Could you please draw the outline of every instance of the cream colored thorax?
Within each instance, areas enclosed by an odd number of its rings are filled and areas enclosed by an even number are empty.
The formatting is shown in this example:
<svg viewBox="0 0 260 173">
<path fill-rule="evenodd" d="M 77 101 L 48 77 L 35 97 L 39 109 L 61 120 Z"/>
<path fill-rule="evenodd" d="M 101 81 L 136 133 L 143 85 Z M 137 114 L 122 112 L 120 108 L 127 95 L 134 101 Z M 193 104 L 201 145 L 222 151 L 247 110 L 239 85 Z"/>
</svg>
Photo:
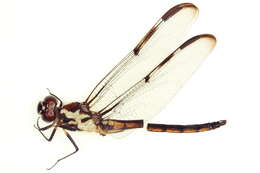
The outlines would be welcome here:
<svg viewBox="0 0 260 173">
<path fill-rule="evenodd" d="M 63 109 L 59 112 L 63 114 L 68 118 L 75 120 L 75 121 L 68 122 L 72 124 L 76 124 L 79 129 L 83 131 L 92 132 L 97 132 L 97 127 L 94 123 L 92 119 L 89 120 L 85 122 L 81 122 L 81 120 L 85 118 L 90 117 L 89 115 L 84 113 L 80 113 L 80 110 L 75 111 L 77 112 L 72 112 L 65 109 Z"/>
</svg>

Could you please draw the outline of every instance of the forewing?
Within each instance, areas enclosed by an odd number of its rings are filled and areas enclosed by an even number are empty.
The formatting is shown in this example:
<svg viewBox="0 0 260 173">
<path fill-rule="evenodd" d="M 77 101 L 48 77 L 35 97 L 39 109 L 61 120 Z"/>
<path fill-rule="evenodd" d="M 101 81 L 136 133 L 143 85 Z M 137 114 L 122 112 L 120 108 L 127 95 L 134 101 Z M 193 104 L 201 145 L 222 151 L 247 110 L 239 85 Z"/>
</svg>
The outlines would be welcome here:
<svg viewBox="0 0 260 173">
<path fill-rule="evenodd" d="M 215 46 L 216 40 L 214 36 L 207 34 L 195 36 L 184 43 L 177 49 L 166 58 L 155 68 L 147 75 L 141 80 L 134 85 L 127 91 L 110 104 L 101 112 L 106 118 L 115 119 L 119 118 L 122 119 L 142 119 L 147 120 L 151 118 L 159 112 L 171 99 L 184 84 L 187 80 L 203 61 L 212 50 Z"/>
<path fill-rule="evenodd" d="M 156 67 L 166 57 L 177 48 L 180 44 L 184 35 L 190 27 L 193 22 L 196 18 L 198 13 L 198 9 L 192 4 L 188 3 L 184 3 L 176 6 L 167 11 L 152 28 L 139 43 L 118 65 L 113 68 L 111 72 L 107 74 L 103 80 L 97 85 L 86 100 L 85 104 L 87 104 L 91 110 L 97 112 L 101 110 L 119 96 L 126 91 L 137 82 L 139 81 Z"/>
</svg>

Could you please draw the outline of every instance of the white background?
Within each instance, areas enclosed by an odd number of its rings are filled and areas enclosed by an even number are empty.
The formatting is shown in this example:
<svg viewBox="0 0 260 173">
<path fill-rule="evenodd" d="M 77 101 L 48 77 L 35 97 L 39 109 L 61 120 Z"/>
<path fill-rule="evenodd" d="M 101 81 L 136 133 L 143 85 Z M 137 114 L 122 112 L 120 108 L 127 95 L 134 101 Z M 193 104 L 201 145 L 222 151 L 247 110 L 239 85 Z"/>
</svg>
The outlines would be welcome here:
<svg viewBox="0 0 260 173">
<path fill-rule="evenodd" d="M 151 27 L 167 10 L 182 1 L 138 0 L 81 1 L 53 0 L 38 1 L 32 0 L 17 1 L 11 0 L 1 0 L 0 5 L 0 120 L 0 172 L 46 172 L 46 168 L 50 166 L 60 157 L 72 151 L 74 149 L 60 130 L 51 143 L 46 142 L 33 126 L 38 116 L 36 110 L 37 103 L 48 94 L 46 88 L 50 89 L 67 103 L 73 101 L 83 101 L 94 86 L 114 65 L 130 51 Z M 258 1 L 209 1 L 191 1 L 201 10 L 198 20 L 188 35 L 189 37 L 202 33 L 212 33 L 217 37 L 218 41 L 216 48 L 206 61 L 170 104 L 151 122 L 172 123 L 201 123 L 223 119 L 229 120 L 227 125 L 214 131 L 194 134 L 178 134 L 156 133 L 147 132 L 143 129 L 138 130 L 133 134 L 120 140 L 109 137 L 102 137 L 96 134 L 76 133 L 70 133 L 81 149 L 78 153 L 58 164 L 51 172 L 82 172 L 86 173 L 105 172 L 157 172 L 212 172 L 259 172 L 259 163 L 260 151 L 259 147 L 260 85 L 259 35 L 260 31 L 259 22 L 260 11 Z"/>
</svg>

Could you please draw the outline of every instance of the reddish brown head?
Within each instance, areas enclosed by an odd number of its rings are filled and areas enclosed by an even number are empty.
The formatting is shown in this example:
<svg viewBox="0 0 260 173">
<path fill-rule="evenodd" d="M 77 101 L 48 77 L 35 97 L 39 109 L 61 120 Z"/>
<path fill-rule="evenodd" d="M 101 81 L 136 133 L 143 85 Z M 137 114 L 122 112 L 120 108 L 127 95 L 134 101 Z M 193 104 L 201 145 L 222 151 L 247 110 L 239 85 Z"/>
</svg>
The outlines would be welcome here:
<svg viewBox="0 0 260 173">
<path fill-rule="evenodd" d="M 41 116 L 44 121 L 49 122 L 54 121 L 56 119 L 57 105 L 58 102 L 56 98 L 52 96 L 49 96 L 45 97 L 44 101 L 40 102 L 39 103 L 37 109 L 38 112 Z"/>
</svg>

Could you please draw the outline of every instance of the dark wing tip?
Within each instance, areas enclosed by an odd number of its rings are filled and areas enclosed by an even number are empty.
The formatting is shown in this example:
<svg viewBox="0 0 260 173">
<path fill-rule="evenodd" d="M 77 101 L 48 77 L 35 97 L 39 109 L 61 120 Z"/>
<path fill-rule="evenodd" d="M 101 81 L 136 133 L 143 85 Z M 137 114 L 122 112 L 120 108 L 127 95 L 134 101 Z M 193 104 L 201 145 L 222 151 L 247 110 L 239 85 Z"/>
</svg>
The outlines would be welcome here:
<svg viewBox="0 0 260 173">
<path fill-rule="evenodd" d="M 178 48 L 183 49 L 186 47 L 199 39 L 204 38 L 206 38 L 212 40 L 212 41 L 215 45 L 216 41 L 216 37 L 214 35 L 210 34 L 200 34 L 202 35 L 198 35 L 191 38 L 184 43 Z"/>
<path fill-rule="evenodd" d="M 177 5 L 168 10 L 161 18 L 163 18 L 161 19 L 165 21 L 167 20 L 174 15 L 179 11 L 184 8 L 194 8 L 195 11 L 198 11 L 198 9 L 194 4 L 190 3 L 183 3 L 178 5 Z"/>
<path fill-rule="evenodd" d="M 203 37 L 210 39 L 211 39 L 216 42 L 217 40 L 215 36 L 211 34 L 202 34 L 198 36 Z"/>
</svg>

